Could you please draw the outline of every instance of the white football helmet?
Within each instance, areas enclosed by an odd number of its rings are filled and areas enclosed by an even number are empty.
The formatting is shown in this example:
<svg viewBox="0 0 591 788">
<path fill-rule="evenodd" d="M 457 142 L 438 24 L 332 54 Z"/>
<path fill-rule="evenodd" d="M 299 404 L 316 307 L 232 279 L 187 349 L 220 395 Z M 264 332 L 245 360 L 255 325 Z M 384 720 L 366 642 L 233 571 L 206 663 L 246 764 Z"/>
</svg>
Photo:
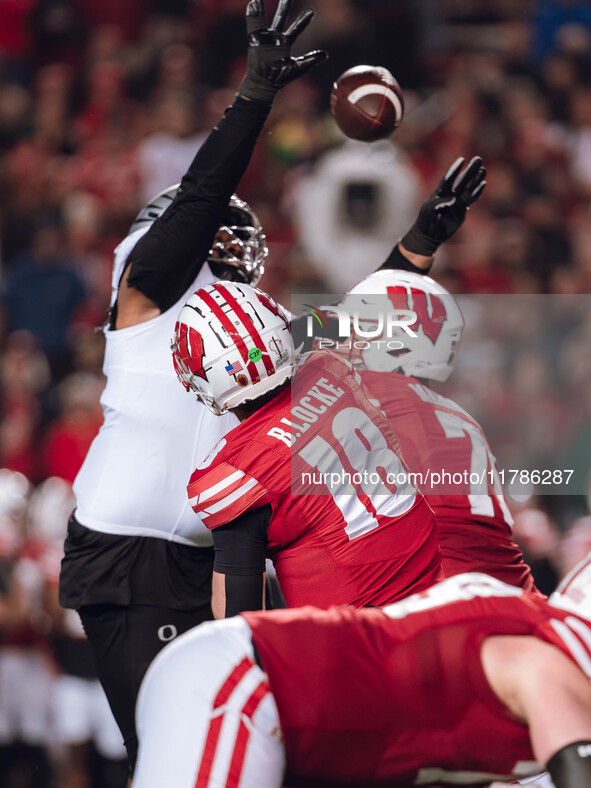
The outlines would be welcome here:
<svg viewBox="0 0 591 788">
<path fill-rule="evenodd" d="M 255 286 L 264 272 L 264 264 L 269 252 L 266 240 L 258 217 L 249 205 L 234 194 L 231 197 L 221 225 L 216 234 L 213 245 L 206 260 L 215 275 L 224 280 L 243 281 Z M 130 228 L 128 235 L 152 223 L 163 214 L 176 197 L 180 184 L 176 184 L 167 188 L 155 197 L 139 212 Z"/>
<path fill-rule="evenodd" d="M 380 270 L 364 278 L 349 290 L 340 304 L 350 315 L 357 315 L 357 333 L 352 329 L 350 359 L 355 366 L 373 371 L 388 372 L 400 372 L 408 376 L 445 382 L 451 373 L 456 353 L 460 343 L 464 325 L 462 313 L 451 294 L 430 277 L 399 270 Z M 418 318 L 407 326 L 418 335 L 412 338 L 400 326 L 389 326 L 385 314 L 393 317 L 407 310 L 414 311 Z M 387 346 L 394 344 L 391 340 L 399 340 L 404 348 L 391 349 Z M 371 341 L 354 343 L 354 340 L 371 335 Z M 371 330 L 380 326 L 384 329 L 379 334 Z"/>
<path fill-rule="evenodd" d="M 256 399 L 290 379 L 295 374 L 296 360 L 288 319 L 282 308 L 269 296 L 247 284 L 217 282 L 194 292 L 179 315 L 171 345 L 175 370 L 180 381 L 187 390 L 193 390 L 210 410 L 219 415 L 247 401 Z"/>
</svg>

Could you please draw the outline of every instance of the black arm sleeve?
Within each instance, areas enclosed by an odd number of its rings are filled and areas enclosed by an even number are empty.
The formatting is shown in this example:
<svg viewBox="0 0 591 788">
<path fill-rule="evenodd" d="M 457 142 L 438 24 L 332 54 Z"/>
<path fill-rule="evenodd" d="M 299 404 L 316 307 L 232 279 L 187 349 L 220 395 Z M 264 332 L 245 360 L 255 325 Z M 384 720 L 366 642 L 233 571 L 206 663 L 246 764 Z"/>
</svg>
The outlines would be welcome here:
<svg viewBox="0 0 591 788">
<path fill-rule="evenodd" d="M 212 531 L 215 552 L 214 571 L 225 575 L 226 617 L 235 615 L 246 610 L 257 610 L 261 608 L 263 593 L 262 577 L 265 571 L 265 556 L 267 540 L 267 531 L 272 512 L 271 505 L 267 504 L 242 515 L 231 522 Z"/>
<path fill-rule="evenodd" d="M 212 533 L 214 544 L 215 554 L 214 571 L 228 575 L 245 575 L 262 574 L 265 570 L 265 555 L 267 540 L 267 531 L 272 512 L 271 504 L 267 504 L 247 512 L 229 523 L 214 529 Z"/>
<path fill-rule="evenodd" d="M 270 104 L 237 97 L 200 148 L 183 179 L 175 200 L 139 241 L 130 254 L 131 267 L 127 284 L 134 287 L 155 303 L 163 313 L 176 302 L 190 285 L 205 261 L 229 201 L 248 165 L 257 139 L 271 108 Z"/>
<path fill-rule="evenodd" d="M 431 269 L 431 265 L 426 269 L 420 268 L 416 266 L 405 257 L 400 251 L 397 243 L 386 260 L 377 270 L 393 269 L 398 270 L 404 270 L 422 275 L 427 275 Z"/>
</svg>

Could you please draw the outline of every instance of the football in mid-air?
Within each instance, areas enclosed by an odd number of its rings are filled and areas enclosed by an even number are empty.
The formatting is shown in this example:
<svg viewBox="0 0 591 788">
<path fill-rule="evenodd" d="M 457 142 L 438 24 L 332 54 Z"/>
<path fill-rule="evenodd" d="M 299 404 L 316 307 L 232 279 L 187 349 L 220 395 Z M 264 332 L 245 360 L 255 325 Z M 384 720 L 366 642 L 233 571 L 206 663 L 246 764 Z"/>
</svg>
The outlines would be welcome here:
<svg viewBox="0 0 591 788">
<path fill-rule="evenodd" d="M 404 102 L 401 88 L 397 81 L 387 69 L 379 66 L 360 65 L 349 69 L 342 74 L 333 85 L 330 103 L 332 115 L 341 130 L 348 138 L 369 142 L 385 138 L 391 135 L 402 121 L 404 114 Z"/>
</svg>

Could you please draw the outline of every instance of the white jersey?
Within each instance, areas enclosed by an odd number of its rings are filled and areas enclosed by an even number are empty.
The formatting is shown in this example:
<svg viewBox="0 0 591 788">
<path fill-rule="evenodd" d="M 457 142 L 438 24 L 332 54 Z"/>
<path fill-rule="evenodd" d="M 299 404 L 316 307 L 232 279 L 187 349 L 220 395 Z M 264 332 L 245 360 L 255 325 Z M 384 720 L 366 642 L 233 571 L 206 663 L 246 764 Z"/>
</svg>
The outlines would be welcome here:
<svg viewBox="0 0 591 788">
<path fill-rule="evenodd" d="M 185 391 L 177 379 L 173 368 L 170 344 L 178 314 L 192 291 L 217 280 L 205 264 L 194 282 L 174 305 L 156 318 L 122 329 L 105 331 L 106 345 L 103 369 L 107 382 L 101 400 L 104 413 L 104 421 L 73 484 L 77 505 L 75 516 L 82 525 L 97 531 L 117 535 L 158 537 L 189 545 L 211 545 L 211 535 L 189 505 L 186 486 L 193 470 L 220 438 L 239 423 L 232 413 L 217 417 L 201 404 L 194 393 Z M 132 248 L 146 231 L 147 226 L 127 237 L 115 250 L 112 303 L 116 300 L 118 286 L 125 262 Z"/>
</svg>

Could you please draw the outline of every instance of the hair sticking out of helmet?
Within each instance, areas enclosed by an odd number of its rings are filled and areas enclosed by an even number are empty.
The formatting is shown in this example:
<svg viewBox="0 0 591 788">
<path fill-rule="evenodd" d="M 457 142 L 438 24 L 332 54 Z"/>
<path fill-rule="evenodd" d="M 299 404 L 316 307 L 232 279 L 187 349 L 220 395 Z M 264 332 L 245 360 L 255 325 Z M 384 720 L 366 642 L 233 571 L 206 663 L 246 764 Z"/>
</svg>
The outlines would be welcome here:
<svg viewBox="0 0 591 788">
<path fill-rule="evenodd" d="M 264 264 L 268 255 L 268 246 L 259 220 L 252 208 L 245 202 L 233 195 L 228 206 L 224 220 L 217 233 L 208 257 L 208 262 L 214 274 L 224 280 L 241 281 L 255 286 L 264 272 Z"/>
<path fill-rule="evenodd" d="M 383 372 L 397 372 L 423 379 L 445 381 L 451 373 L 463 331 L 464 321 L 461 311 L 451 294 L 431 278 L 406 271 L 382 270 L 368 276 L 351 288 L 339 305 L 349 313 L 351 321 L 351 341 L 345 345 L 351 361 L 357 368 Z M 408 322 L 408 313 L 415 313 L 412 322 Z"/>
<path fill-rule="evenodd" d="M 204 404 L 217 415 L 267 394 L 293 377 L 296 367 L 296 358 L 288 319 L 282 308 L 268 295 L 247 284 L 217 282 L 195 292 L 189 299 L 179 315 L 171 345 L 174 366 L 181 384 L 188 390 L 195 392 Z"/>
</svg>

